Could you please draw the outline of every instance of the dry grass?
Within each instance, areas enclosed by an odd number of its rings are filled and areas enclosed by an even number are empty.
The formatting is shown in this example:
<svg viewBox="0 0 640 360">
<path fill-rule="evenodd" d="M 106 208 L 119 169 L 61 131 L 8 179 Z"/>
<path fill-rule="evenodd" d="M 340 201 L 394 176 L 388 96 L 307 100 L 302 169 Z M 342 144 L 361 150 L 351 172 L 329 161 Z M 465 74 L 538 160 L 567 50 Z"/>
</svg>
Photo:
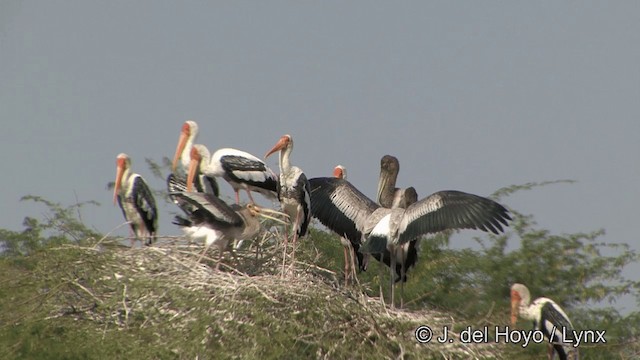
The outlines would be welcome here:
<svg viewBox="0 0 640 360">
<path fill-rule="evenodd" d="M 179 238 L 164 239 L 152 247 L 130 249 L 119 245 L 122 239 L 108 239 L 89 246 L 61 246 L 33 256 L 41 257 L 33 268 L 24 271 L 13 286 L 33 276 L 39 277 L 34 283 L 38 296 L 17 296 L 29 309 L 37 304 L 39 311 L 2 316 L 3 324 L 34 327 L 27 321 L 36 319 L 40 327 L 64 327 L 62 342 L 83 337 L 87 350 L 80 346 L 72 356 L 93 358 L 229 358 L 499 358 L 499 344 L 436 343 L 418 344 L 414 337 L 415 328 L 428 324 L 434 331 L 434 338 L 440 335 L 443 325 L 453 329 L 456 320 L 445 314 L 429 310 L 415 311 L 390 310 L 376 298 L 370 298 L 358 287 L 342 287 L 340 280 L 342 275 L 316 265 L 315 257 L 320 256 L 311 244 L 300 250 L 295 268 L 283 277 L 280 273 L 282 254 L 276 233 L 266 232 L 253 243 L 237 251 L 234 257 L 227 255 L 220 270 L 215 270 L 217 255 L 213 249 L 201 263 L 197 263 L 202 247 Z M 24 346 L 15 346 L 8 355 L 28 354 Z M 83 335 L 73 335 L 73 329 L 78 329 Z M 61 357 L 68 357 L 69 353 L 61 350 Z"/>
</svg>

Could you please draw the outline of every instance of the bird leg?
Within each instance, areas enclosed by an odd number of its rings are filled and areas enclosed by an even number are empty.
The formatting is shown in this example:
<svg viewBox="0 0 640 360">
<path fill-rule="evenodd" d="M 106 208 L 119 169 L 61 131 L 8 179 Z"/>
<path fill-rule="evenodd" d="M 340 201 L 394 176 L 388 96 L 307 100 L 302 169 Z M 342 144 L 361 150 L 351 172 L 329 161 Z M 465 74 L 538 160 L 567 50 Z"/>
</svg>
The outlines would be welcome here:
<svg viewBox="0 0 640 360">
<path fill-rule="evenodd" d="M 391 247 L 393 251 L 390 251 L 390 272 L 391 294 L 391 299 L 390 301 L 391 305 L 391 309 L 395 308 L 394 304 L 395 294 L 395 279 L 396 257 L 396 251 L 395 247 Z"/>
<path fill-rule="evenodd" d="M 129 236 L 130 242 L 130 246 L 132 249 L 135 245 L 135 239 L 136 239 L 134 230 L 130 227 L 129 230 L 130 238 Z"/>
<path fill-rule="evenodd" d="M 351 270 L 352 280 L 354 284 L 359 284 L 358 278 L 357 275 L 356 254 L 355 254 L 352 246 L 349 242 L 349 251 L 351 258 Z"/>
<path fill-rule="evenodd" d="M 248 189 L 246 189 L 247 194 L 250 200 L 251 205 L 252 204 L 255 204 L 255 202 L 251 194 L 251 191 Z"/>
<path fill-rule="evenodd" d="M 348 253 L 348 246 L 344 246 L 343 248 L 344 252 L 344 268 L 345 286 L 349 285 L 348 284 L 349 270 L 349 263 L 350 261 Z"/>
<path fill-rule="evenodd" d="M 400 303 L 400 307 L 402 310 L 404 303 L 404 281 L 406 273 L 405 265 L 406 261 L 405 257 L 405 253 L 404 248 L 403 250 L 401 246 L 401 272 L 400 287 L 401 287 L 400 291 L 401 296 Z"/>
<path fill-rule="evenodd" d="M 221 263 L 223 259 L 223 248 L 221 247 L 219 247 L 219 251 L 218 260 L 216 264 L 215 269 L 217 271 L 219 271 L 219 268 Z"/>
<path fill-rule="evenodd" d="M 286 253 L 288 242 L 288 229 L 289 231 L 287 224 L 286 226 L 285 224 L 283 233 L 284 233 L 283 255 L 282 264 L 282 270 L 281 277 L 283 278 L 285 273 L 286 259 Z"/>
<path fill-rule="evenodd" d="M 553 360 L 555 356 L 553 345 L 550 343 L 548 343 L 547 346 L 547 357 L 549 360 Z"/>
<path fill-rule="evenodd" d="M 211 244 L 205 244 L 205 246 L 204 250 L 201 254 L 197 261 L 196 262 L 196 263 L 200 263 L 203 258 L 205 255 L 210 245 Z"/>
<path fill-rule="evenodd" d="M 238 189 L 234 189 L 235 195 L 236 204 L 240 204 L 239 194 L 239 190 Z"/>
<path fill-rule="evenodd" d="M 298 232 L 297 230 L 299 226 L 301 218 L 301 212 L 299 209 L 296 214 L 296 217 L 293 229 L 292 254 L 291 264 L 292 272 L 295 267 L 295 255 L 296 247 L 298 236 Z"/>
</svg>

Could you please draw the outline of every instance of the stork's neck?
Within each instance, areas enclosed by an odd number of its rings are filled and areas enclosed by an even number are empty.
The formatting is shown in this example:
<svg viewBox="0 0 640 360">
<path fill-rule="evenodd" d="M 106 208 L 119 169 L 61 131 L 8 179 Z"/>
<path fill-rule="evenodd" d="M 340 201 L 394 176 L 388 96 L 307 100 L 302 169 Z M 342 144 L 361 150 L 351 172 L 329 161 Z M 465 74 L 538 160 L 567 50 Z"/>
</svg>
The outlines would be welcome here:
<svg viewBox="0 0 640 360">
<path fill-rule="evenodd" d="M 279 152 L 279 162 L 280 170 L 281 174 L 287 174 L 290 172 L 291 168 L 290 160 L 290 156 L 292 149 L 292 145 L 289 145 Z"/>
<path fill-rule="evenodd" d="M 378 198 L 377 200 L 380 205 L 388 208 L 392 207 L 396 189 L 395 187 L 396 181 L 397 176 L 395 176 L 389 172 L 381 171 L 379 183 L 378 188 Z"/>
<path fill-rule="evenodd" d="M 529 320 L 534 320 L 534 322 L 537 318 L 537 313 L 536 315 L 537 310 L 539 310 L 537 305 L 535 304 L 530 304 L 530 300 L 528 297 L 524 297 L 521 301 L 519 307 L 519 313 L 522 318 Z"/>
<path fill-rule="evenodd" d="M 190 154 L 194 143 L 195 137 L 194 135 L 193 135 L 188 136 L 188 137 L 181 155 L 181 162 L 185 169 L 188 169 L 190 161 Z"/>
</svg>

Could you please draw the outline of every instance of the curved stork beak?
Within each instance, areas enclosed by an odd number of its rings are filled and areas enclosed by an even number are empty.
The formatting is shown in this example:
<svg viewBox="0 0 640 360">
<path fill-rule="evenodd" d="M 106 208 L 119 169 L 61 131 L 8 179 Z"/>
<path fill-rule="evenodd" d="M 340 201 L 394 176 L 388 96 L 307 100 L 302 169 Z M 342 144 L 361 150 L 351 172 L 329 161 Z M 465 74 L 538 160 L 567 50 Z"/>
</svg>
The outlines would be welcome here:
<svg viewBox="0 0 640 360">
<path fill-rule="evenodd" d="M 521 298 L 518 292 L 512 290 L 511 293 L 511 325 L 514 326 L 516 325 L 519 309 Z"/>
<path fill-rule="evenodd" d="M 388 181 L 388 176 L 385 176 L 385 174 L 381 174 L 380 178 L 379 179 L 377 188 L 376 201 L 380 201 L 381 197 L 382 194 L 384 190 L 382 189 L 386 188 L 386 185 Z"/>
<path fill-rule="evenodd" d="M 117 201 L 118 193 L 121 187 L 122 178 L 124 174 L 125 166 L 125 160 L 120 158 L 118 158 L 116 162 L 117 166 L 116 178 L 115 183 L 113 197 L 113 201 L 114 205 L 115 205 Z"/>
<path fill-rule="evenodd" d="M 196 147 L 192 147 L 190 155 L 190 161 L 188 170 L 187 183 L 187 192 L 191 192 L 193 187 L 193 181 L 194 179 L 202 158 L 201 154 L 198 151 Z"/>
<path fill-rule="evenodd" d="M 273 148 L 266 153 L 264 157 L 265 159 L 269 156 L 275 152 L 283 149 L 287 146 L 289 139 L 287 136 L 282 136 L 279 140 L 274 146 Z"/>
<path fill-rule="evenodd" d="M 287 214 L 274 210 L 268 208 L 264 208 L 254 204 L 250 204 L 246 206 L 251 211 L 257 215 L 262 217 L 268 219 L 287 225 L 287 221 L 286 221 L 274 216 L 268 215 L 266 214 L 272 214 L 277 216 L 281 216 L 288 219 L 289 217 Z"/>
<path fill-rule="evenodd" d="M 187 124 L 185 124 L 182 129 L 181 132 L 172 164 L 172 171 L 175 172 L 180 156 L 182 153 L 186 145 L 189 135 L 190 130 Z"/>
</svg>

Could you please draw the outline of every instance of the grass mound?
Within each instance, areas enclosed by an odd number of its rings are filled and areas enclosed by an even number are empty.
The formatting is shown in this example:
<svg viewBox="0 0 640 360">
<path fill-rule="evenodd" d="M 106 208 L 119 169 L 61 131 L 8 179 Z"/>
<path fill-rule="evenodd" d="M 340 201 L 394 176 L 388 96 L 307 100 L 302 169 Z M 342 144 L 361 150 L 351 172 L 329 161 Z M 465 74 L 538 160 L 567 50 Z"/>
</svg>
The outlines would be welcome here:
<svg viewBox="0 0 640 360">
<path fill-rule="evenodd" d="M 311 244 L 301 250 L 294 271 L 283 278 L 280 273 L 281 249 L 265 235 L 258 244 L 237 252 L 237 258 L 226 260 L 219 270 L 214 270 L 215 260 L 208 258 L 197 264 L 201 246 L 187 244 L 183 241 L 163 242 L 150 247 L 132 249 L 119 246 L 116 240 L 78 246 L 67 245 L 47 248 L 28 257 L 7 258 L 0 260 L 0 358 L 93 359 L 127 359 L 310 358 L 500 358 L 500 344 L 463 344 L 459 342 L 440 344 L 434 340 L 428 344 L 418 344 L 414 334 L 419 325 L 429 325 L 434 331 L 434 339 L 445 325 L 452 329 L 455 321 L 449 315 L 433 311 L 392 311 L 380 303 L 379 299 L 366 296 L 360 287 L 343 287 L 334 271 L 320 267 L 315 259 L 319 254 Z"/>
</svg>

